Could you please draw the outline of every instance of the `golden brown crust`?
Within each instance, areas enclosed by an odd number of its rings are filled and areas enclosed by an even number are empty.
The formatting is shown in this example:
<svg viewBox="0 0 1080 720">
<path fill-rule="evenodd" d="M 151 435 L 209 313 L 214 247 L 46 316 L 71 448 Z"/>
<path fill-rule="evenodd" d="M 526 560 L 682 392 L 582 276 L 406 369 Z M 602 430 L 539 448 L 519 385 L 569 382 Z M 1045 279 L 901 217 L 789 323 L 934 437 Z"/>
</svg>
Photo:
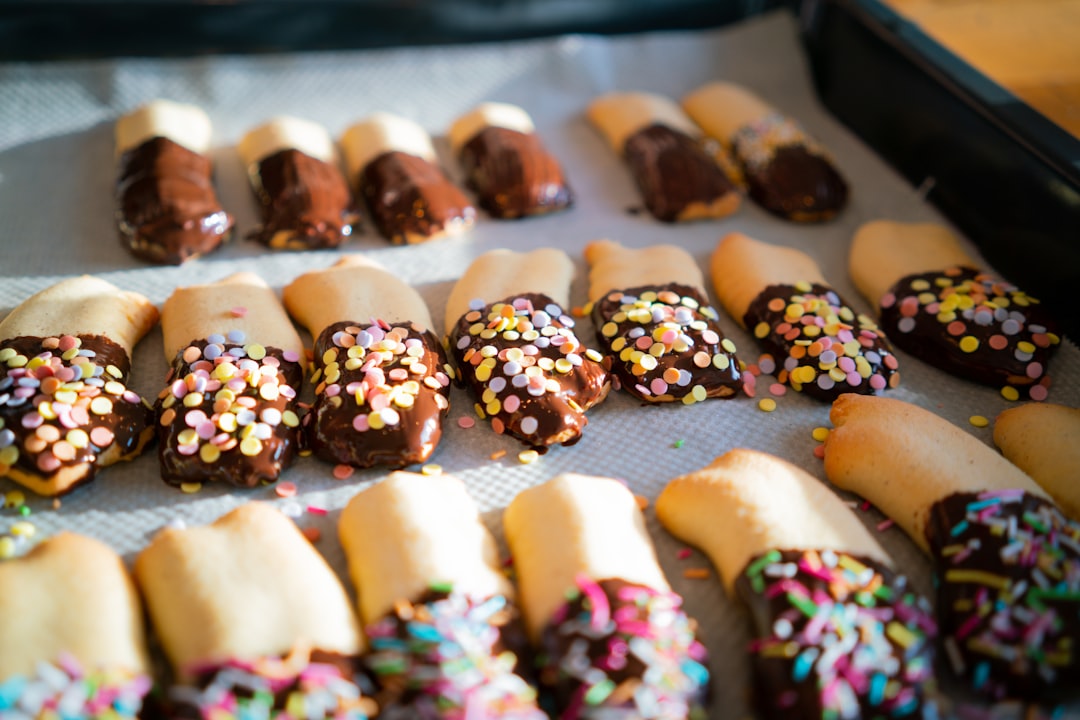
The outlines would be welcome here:
<svg viewBox="0 0 1080 720">
<path fill-rule="evenodd" d="M 1028 403 L 1002 412 L 995 420 L 993 440 L 1005 457 L 1034 479 L 1054 500 L 1069 517 L 1080 521 L 1080 409 L 1046 403 Z"/>
</svg>

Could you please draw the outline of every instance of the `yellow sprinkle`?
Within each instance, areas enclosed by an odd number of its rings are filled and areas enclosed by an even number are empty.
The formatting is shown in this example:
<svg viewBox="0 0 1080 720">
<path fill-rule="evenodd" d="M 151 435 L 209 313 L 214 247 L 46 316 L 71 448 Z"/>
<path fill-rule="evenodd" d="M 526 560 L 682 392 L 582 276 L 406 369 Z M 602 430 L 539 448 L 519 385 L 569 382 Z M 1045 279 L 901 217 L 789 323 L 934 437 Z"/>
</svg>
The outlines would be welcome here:
<svg viewBox="0 0 1080 720">
<path fill-rule="evenodd" d="M 555 370 L 562 374 L 569 374 L 573 369 L 573 364 L 568 360 L 564 358 L 559 358 L 555 363 Z"/>
<path fill-rule="evenodd" d="M 112 410 L 113 406 L 112 402 L 108 397 L 98 396 L 91 401 L 90 409 L 93 414 L 101 416 L 108 415 Z"/>
<path fill-rule="evenodd" d="M 378 413 L 373 413 L 368 414 L 368 420 L 369 428 L 373 430 L 380 430 L 384 428 L 386 424 L 382 416 Z"/>
<path fill-rule="evenodd" d="M 1010 583 L 1009 579 L 1000 575 L 978 570 L 947 570 L 945 576 L 946 582 L 968 583 L 972 583 L 990 586 L 1002 590 L 1008 589 Z"/>
<path fill-rule="evenodd" d="M 54 420 L 58 417 L 53 410 L 51 402 L 41 402 L 38 406 L 38 413 L 44 418 L 48 420 Z"/>
<path fill-rule="evenodd" d="M 246 347 L 247 356 L 254 360 L 262 360 L 266 355 L 266 351 L 265 347 L 257 343 L 254 343 L 247 346 Z"/>
<path fill-rule="evenodd" d="M 5 466 L 11 466 L 16 462 L 19 456 L 19 450 L 17 446 L 13 445 L 0 449 L 0 465 Z"/>
<path fill-rule="evenodd" d="M 915 634 L 898 622 L 892 621 L 886 625 L 886 635 L 903 648 L 907 648 L 914 643 L 917 639 Z"/>
<path fill-rule="evenodd" d="M 203 401 L 203 394 L 198 392 L 192 392 L 184 396 L 182 403 L 185 407 L 192 408 L 201 405 Z"/>
<path fill-rule="evenodd" d="M 1015 401 L 1019 399 L 1019 394 L 1018 390 L 1014 387 L 1010 386 L 1006 386 L 1001 389 L 1000 393 L 1002 397 L 1009 401 Z"/>
<path fill-rule="evenodd" d="M 712 362 L 713 366 L 722 371 L 727 369 L 730 365 L 730 361 L 727 355 L 721 354 L 717 354 L 712 357 Z"/>
<path fill-rule="evenodd" d="M 618 326 L 612 322 L 607 322 L 601 329 L 601 333 L 606 337 L 613 337 L 617 334 L 618 330 Z"/>
<path fill-rule="evenodd" d="M 25 495 L 20 491 L 14 490 L 6 493 L 4 506 L 10 508 L 16 508 L 25 504 Z"/>
<path fill-rule="evenodd" d="M 260 386 L 259 391 L 261 397 L 269 402 L 276 401 L 279 395 L 278 386 L 273 383 L 266 383 Z"/>
<path fill-rule="evenodd" d="M 823 427 L 816 427 L 812 432 L 813 439 L 819 442 L 824 442 L 828 437 L 830 432 L 829 428 Z"/>
<path fill-rule="evenodd" d="M 289 427 L 298 427 L 300 420 L 293 410 L 285 410 L 282 415 L 282 422 Z"/>
<path fill-rule="evenodd" d="M 199 438 L 195 430 L 190 428 L 188 428 L 181 431 L 177 436 L 177 440 L 180 445 L 185 445 L 198 444 Z"/>
<path fill-rule="evenodd" d="M 754 330 L 754 334 L 756 338 L 761 339 L 765 338 L 769 334 L 770 328 L 769 324 L 765 322 L 760 322 L 755 326 Z"/>
<path fill-rule="evenodd" d="M 442 473 L 442 466 L 434 463 L 431 463 L 421 466 L 421 474 L 428 476 L 441 475 Z"/>
<path fill-rule="evenodd" d="M 986 417 L 979 415 L 974 415 L 969 418 L 969 422 L 973 427 L 983 428 L 989 426 L 989 421 Z"/>
<path fill-rule="evenodd" d="M 721 347 L 730 353 L 735 353 L 737 350 L 736 346 L 734 342 L 728 338 L 724 338 L 721 342 Z"/>
<path fill-rule="evenodd" d="M 979 346 L 979 341 L 973 336 L 968 335 L 963 337 L 960 341 L 959 344 L 960 349 L 964 352 L 969 353 L 975 352 Z"/>
<path fill-rule="evenodd" d="M 707 391 L 705 387 L 701 385 L 695 385 L 692 390 L 691 394 L 694 400 L 698 402 L 702 402 L 708 398 Z"/>
<path fill-rule="evenodd" d="M 199 492 L 202 487 L 202 483 L 198 482 L 185 482 L 180 485 L 181 491 L 186 494 L 194 494 Z"/>
<path fill-rule="evenodd" d="M 5 560 L 14 557 L 16 548 L 14 539 L 10 537 L 5 536 L 0 538 L 0 560 Z"/>
<path fill-rule="evenodd" d="M 523 450 L 518 455 L 518 461 L 522 464 L 529 464 L 534 462 L 539 459 L 539 453 L 535 450 Z"/>
<path fill-rule="evenodd" d="M 10 529 L 11 536 L 22 537 L 28 538 L 33 537 L 36 533 L 36 528 L 32 523 L 25 521 L 18 521 L 13 524 Z"/>
<path fill-rule="evenodd" d="M 71 430 L 66 434 L 65 438 L 69 444 L 78 449 L 83 449 L 89 446 L 89 436 L 84 430 L 76 428 L 76 429 Z"/>
<path fill-rule="evenodd" d="M 221 452 L 218 446 L 208 443 L 201 446 L 199 452 L 202 461 L 209 464 L 216 462 L 220 458 Z"/>
<path fill-rule="evenodd" d="M 774 399 L 768 398 L 764 398 L 759 401 L 758 405 L 759 409 L 765 412 L 772 412 L 776 409 L 777 405 Z"/>
<path fill-rule="evenodd" d="M 257 438 L 253 436 L 249 436 L 241 441 L 240 446 L 241 453 L 246 456 L 256 456 L 262 451 L 262 442 Z"/>
<path fill-rule="evenodd" d="M 230 433 L 237 429 L 237 424 L 236 415 L 230 412 L 220 414 L 217 423 L 218 426 L 223 432 Z"/>
</svg>

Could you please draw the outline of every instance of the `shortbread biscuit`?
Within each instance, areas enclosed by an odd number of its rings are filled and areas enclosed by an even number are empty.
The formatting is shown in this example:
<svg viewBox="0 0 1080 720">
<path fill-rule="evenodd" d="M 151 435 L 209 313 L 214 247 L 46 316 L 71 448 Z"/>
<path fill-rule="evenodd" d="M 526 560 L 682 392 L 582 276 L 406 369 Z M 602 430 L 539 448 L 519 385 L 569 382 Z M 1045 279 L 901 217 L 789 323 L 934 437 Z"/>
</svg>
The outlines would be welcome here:
<svg viewBox="0 0 1080 720">
<path fill-rule="evenodd" d="M 157 401 L 160 470 L 165 481 L 174 485 L 219 481 L 246 488 L 276 480 L 296 454 L 299 423 L 297 394 L 302 382 L 303 345 L 276 295 L 257 275 L 239 272 L 215 283 L 178 288 L 163 305 L 162 316 L 165 356 L 173 362 Z"/>
<path fill-rule="evenodd" d="M 464 484 L 454 477 L 395 472 L 379 483 L 358 493 L 346 506 L 339 523 L 339 534 L 349 562 L 350 574 L 358 590 L 360 613 L 372 651 L 367 660 L 385 691 L 378 697 L 384 713 L 404 713 L 423 718 L 459 718 L 467 711 L 478 716 L 540 720 L 547 717 L 537 707 L 535 690 L 519 675 L 524 639 L 510 584 L 502 572 L 496 546 Z"/>
<path fill-rule="evenodd" d="M 1049 389 L 1048 361 L 1061 340 L 1057 325 L 1034 297 L 978 268 L 949 229 L 933 224 L 907 224 L 881 220 L 863 224 L 855 234 L 849 256 L 849 269 L 854 282 L 866 299 L 881 311 L 881 326 L 896 346 L 950 374 L 1001 389 L 1002 395 L 1011 401 L 1025 395 L 1034 400 L 1045 400 Z"/>
<path fill-rule="evenodd" d="M 118 178 L 116 184 L 116 218 L 120 239 L 134 255 L 150 262 L 178 264 L 215 250 L 231 233 L 235 219 L 221 208 L 212 184 L 212 164 L 208 156 L 211 128 L 209 117 L 199 107 L 163 100 L 154 100 L 119 118 L 115 128 L 116 153 L 118 158 Z"/>
<path fill-rule="evenodd" d="M 855 311 L 824 278 L 815 261 L 797 249 L 770 245 L 739 233 L 731 233 L 722 239 L 712 255 L 711 266 L 714 287 L 724 309 L 745 328 L 751 331 L 764 353 L 775 363 L 777 379 L 793 389 L 819 399 L 831 401 L 844 392 L 870 394 L 896 387 L 900 381 L 898 360 L 885 336 L 870 318 Z"/>
<path fill-rule="evenodd" d="M 442 172 L 430 138 L 424 129 L 412 120 L 379 111 L 346 130 L 341 139 L 349 181 L 356 187 L 358 197 L 362 197 L 379 233 L 394 244 L 413 244 L 444 236 L 462 234 L 475 223 L 476 211 L 465 196 Z"/>
<path fill-rule="evenodd" d="M 712 397 L 733 397 L 743 386 L 742 370 L 733 341 L 725 337 L 718 323 L 718 315 L 707 298 L 701 272 L 690 253 L 675 245 L 657 245 L 632 250 L 608 239 L 590 242 L 583 251 L 590 267 L 589 295 L 598 342 L 609 352 L 604 362 L 622 388 L 640 399 L 652 402 L 681 402 L 688 405 Z"/>
<path fill-rule="evenodd" d="M 451 148 L 463 167 L 469 187 L 476 193 L 479 205 L 493 217 L 503 219 L 519 218 L 564 210 L 572 204 L 573 197 L 559 162 L 544 146 L 528 113 L 520 107 L 503 103 L 485 102 L 456 119 L 448 131 Z"/>
<path fill-rule="evenodd" d="M 364 468 L 378 464 L 400 467 L 428 460 L 441 438 L 442 422 L 449 409 L 449 387 L 452 375 L 441 341 L 432 330 L 427 307 L 417 291 L 397 277 L 361 255 L 347 255 L 329 268 L 303 274 L 284 288 L 284 304 L 315 338 L 313 383 L 317 400 L 302 421 L 309 447 L 320 459 Z"/>
<path fill-rule="evenodd" d="M 709 466 L 670 481 L 656 501 L 657 516 L 666 528 L 679 538 L 703 549 L 718 569 L 728 594 L 745 602 L 754 624 L 754 639 L 749 650 L 755 673 L 756 701 L 760 714 L 768 718 L 846 716 L 920 716 L 924 698 L 933 678 L 934 624 L 927 601 L 908 588 L 906 578 L 895 574 L 891 560 L 855 514 L 816 478 L 781 459 L 753 450 L 735 449 L 715 459 Z M 854 677 L 875 677 L 874 683 L 852 682 Z M 816 607 L 830 610 L 818 620 Z"/>
<path fill-rule="evenodd" d="M 256 127 L 243 136 L 237 147 L 261 212 L 262 225 L 251 234 L 253 238 L 274 249 L 312 249 L 337 247 L 350 236 L 359 218 L 354 208 L 348 184 L 339 166 L 334 142 L 325 128 L 311 121 L 282 115 Z"/>
<path fill-rule="evenodd" d="M 1005 457 L 1035 480 L 1054 500 L 1068 516 L 1075 520 L 1080 520 L 1080 435 L 1080 409 L 1046 403 L 1028 403 L 1002 412 L 995 420 L 993 436 L 994 441 Z"/>
<path fill-rule="evenodd" d="M 747 186 L 750 197 L 767 211 L 786 219 L 798 222 L 817 222 L 830 219 L 843 209 L 848 199 L 848 186 L 825 149 L 805 132 L 796 121 L 780 112 L 746 89 L 730 83 L 713 82 L 698 88 L 683 98 L 682 106 L 692 119 L 710 136 L 731 149 Z"/>
<path fill-rule="evenodd" d="M 675 103 L 662 96 L 639 92 L 612 92 L 592 100 L 587 110 L 588 119 L 606 138 L 616 154 L 625 159 L 633 175 L 647 209 L 658 221 L 673 222 L 725 217 L 736 211 L 741 201 L 734 185 L 715 156 L 722 151 L 718 148 L 708 148 L 703 144 L 700 131 Z"/>
<path fill-rule="evenodd" d="M 8 477 L 41 495 L 56 496 L 93 479 L 98 468 L 137 456 L 153 436 L 152 414 L 144 401 L 127 387 L 132 349 L 158 319 L 157 309 L 144 297 L 88 275 L 64 280 L 28 298 L 0 322 L 0 477 Z"/>
<path fill-rule="evenodd" d="M 475 410 L 480 419 L 490 417 L 493 429 L 539 448 L 576 442 L 587 422 L 586 411 L 603 400 L 610 388 L 609 374 L 602 366 L 602 355 L 584 346 L 573 330 L 575 323 L 565 308 L 573 270 L 571 260 L 561 251 L 544 247 L 525 254 L 496 249 L 477 258 L 454 287 L 447 303 L 447 342 L 463 383 L 471 390 L 476 401 Z"/>
<path fill-rule="evenodd" d="M 518 580 L 521 602 L 530 637 L 541 650 L 540 680 L 554 695 L 560 718 L 579 718 L 607 712 L 619 717 L 683 719 L 702 715 L 708 684 L 704 647 L 695 638 L 696 623 L 681 610 L 681 598 L 672 591 L 659 565 L 641 513 L 631 492 L 621 483 L 610 478 L 565 474 L 519 493 L 504 512 L 504 525 Z M 589 713 L 581 708 L 581 697 L 594 698 Z"/>
</svg>

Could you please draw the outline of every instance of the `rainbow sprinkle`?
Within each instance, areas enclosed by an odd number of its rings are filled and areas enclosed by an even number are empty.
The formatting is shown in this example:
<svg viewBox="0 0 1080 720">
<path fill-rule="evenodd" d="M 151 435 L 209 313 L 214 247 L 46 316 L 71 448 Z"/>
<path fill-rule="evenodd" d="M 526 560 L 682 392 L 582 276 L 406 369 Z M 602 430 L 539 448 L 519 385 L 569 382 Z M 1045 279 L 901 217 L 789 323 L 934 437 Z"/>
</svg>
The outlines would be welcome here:
<svg viewBox="0 0 1080 720">
<path fill-rule="evenodd" d="M 75 657 L 64 654 L 54 663 L 39 661 L 32 675 L 13 675 L 0 683 L 0 720 L 115 720 L 138 717 L 144 697 L 151 689 L 152 683 L 149 676 L 127 672 L 115 668 L 86 671 Z"/>
</svg>

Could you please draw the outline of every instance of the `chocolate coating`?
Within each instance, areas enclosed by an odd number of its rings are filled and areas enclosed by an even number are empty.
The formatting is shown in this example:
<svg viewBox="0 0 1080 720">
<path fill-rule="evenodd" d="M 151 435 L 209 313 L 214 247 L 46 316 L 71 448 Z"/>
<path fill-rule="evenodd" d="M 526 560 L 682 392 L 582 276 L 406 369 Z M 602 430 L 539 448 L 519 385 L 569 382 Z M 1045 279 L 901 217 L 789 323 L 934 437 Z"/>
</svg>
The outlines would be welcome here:
<svg viewBox="0 0 1080 720">
<path fill-rule="evenodd" d="M 1066 519 L 1050 501 L 1018 491 L 958 493 L 932 505 L 926 534 L 934 557 L 938 592 L 937 610 L 946 653 L 954 672 L 980 692 L 994 699 L 1013 697 L 1052 703 L 1080 698 L 1080 536 L 1080 523 Z"/>
<path fill-rule="evenodd" d="M 604 362 L 624 390 L 641 399 L 651 402 L 681 401 L 686 405 L 710 397 L 732 398 L 743 386 L 742 374 L 734 343 L 725 337 L 717 322 L 718 315 L 698 288 L 674 283 L 660 286 L 646 286 L 613 291 L 594 303 L 592 313 L 598 341 L 609 350 Z"/>
<path fill-rule="evenodd" d="M 753 558 L 735 583 L 736 593 L 748 607 L 755 627 L 750 648 L 757 708 L 762 717 L 779 720 L 790 718 L 923 718 L 933 684 L 933 644 L 935 629 L 928 602 L 907 587 L 906 579 L 869 558 L 828 551 L 775 550 Z"/>
<path fill-rule="evenodd" d="M 449 377 L 445 371 L 447 360 L 441 344 L 433 333 L 411 324 L 357 323 L 341 321 L 324 329 L 315 343 L 315 365 L 316 401 L 303 421 L 309 446 L 317 456 L 329 462 L 365 467 L 381 464 L 396 467 L 422 462 L 429 458 L 441 438 L 443 420 L 448 412 Z"/>
<path fill-rule="evenodd" d="M 627 138 L 624 147 L 624 156 L 631 170 L 647 209 L 657 219 L 666 222 L 676 222 L 691 206 L 711 204 L 724 197 L 736 192 L 734 185 L 714 158 L 709 155 L 698 141 L 679 131 L 663 125 L 654 124 L 639 131 Z"/>
<path fill-rule="evenodd" d="M 564 210 L 572 204 L 572 195 L 558 161 L 547 151 L 535 133 L 524 133 L 503 127 L 487 126 L 461 147 L 460 160 L 465 171 L 469 187 L 477 193 L 479 205 L 494 218 L 510 219 Z"/>
<path fill-rule="evenodd" d="M 574 321 L 546 295 L 529 293 L 510 297 L 466 313 L 451 330 L 448 340 L 462 380 L 477 399 L 476 411 L 481 418 L 490 416 L 493 429 L 498 433 L 505 432 L 534 447 L 545 448 L 553 444 L 572 444 L 578 440 L 587 422 L 585 411 L 604 399 L 609 389 L 609 374 L 601 365 L 602 355 L 584 347 L 574 333 Z"/>
<path fill-rule="evenodd" d="M 465 229 L 475 222 L 476 211 L 464 194 L 452 183 L 435 164 L 423 158 L 398 151 L 390 151 L 371 160 L 360 173 L 359 184 L 360 192 L 380 234 L 395 244 L 421 242 L 437 234 Z"/>
<path fill-rule="evenodd" d="M 866 315 L 857 315 L 833 288 L 820 284 L 800 283 L 796 285 L 776 285 L 767 287 L 751 302 L 743 319 L 744 325 L 751 330 L 764 352 L 773 356 L 777 366 L 777 379 L 796 390 L 829 403 L 843 393 L 874 394 L 899 384 L 898 360 L 881 330 Z"/>
<path fill-rule="evenodd" d="M 263 225 L 252 235 L 257 240 L 274 249 L 312 249 L 336 247 L 349 237 L 358 219 L 345 178 L 337 166 L 307 155 L 295 148 L 280 151 L 261 160 L 252 178 L 254 193 L 260 205 Z"/>
<path fill-rule="evenodd" d="M 138 257 L 151 262 L 167 264 L 178 264 L 216 249 L 229 236 L 235 219 L 221 208 L 212 185 L 212 167 L 210 159 L 163 137 L 155 137 L 123 153 L 119 161 L 119 175 L 116 186 L 117 224 L 121 241 Z"/>
</svg>

